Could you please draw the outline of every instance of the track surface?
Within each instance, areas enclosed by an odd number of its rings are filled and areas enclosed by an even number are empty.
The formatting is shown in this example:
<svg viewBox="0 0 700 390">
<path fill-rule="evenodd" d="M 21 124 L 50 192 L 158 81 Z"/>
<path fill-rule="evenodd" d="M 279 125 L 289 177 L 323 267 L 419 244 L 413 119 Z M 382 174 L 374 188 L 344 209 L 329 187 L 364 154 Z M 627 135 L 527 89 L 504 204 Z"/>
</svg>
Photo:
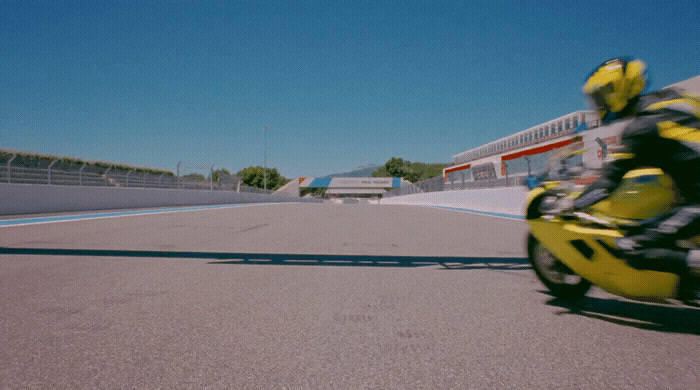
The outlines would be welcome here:
<svg viewBox="0 0 700 390">
<path fill-rule="evenodd" d="M 30 251 L 37 247 L 42 254 L 0 255 L 0 388 L 344 388 L 427 388 L 650 388 L 697 389 L 700 339 L 700 311 L 626 301 L 595 290 L 576 307 L 548 296 L 524 261 L 525 222 L 422 207 L 375 205 L 283 204 L 136 216 L 0 228 L 0 246 Z"/>
</svg>

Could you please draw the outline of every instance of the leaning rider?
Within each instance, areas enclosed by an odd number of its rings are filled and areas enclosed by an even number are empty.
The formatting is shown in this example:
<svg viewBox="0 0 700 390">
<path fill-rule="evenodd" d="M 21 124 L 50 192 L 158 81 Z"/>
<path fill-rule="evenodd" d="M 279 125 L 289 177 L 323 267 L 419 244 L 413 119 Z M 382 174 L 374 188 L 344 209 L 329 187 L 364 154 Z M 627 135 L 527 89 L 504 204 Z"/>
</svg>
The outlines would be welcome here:
<svg viewBox="0 0 700 390">
<path fill-rule="evenodd" d="M 683 200 L 681 206 L 643 223 L 639 233 L 616 240 L 617 246 L 626 253 L 632 266 L 642 269 L 652 269 L 677 273 L 681 278 L 679 297 L 687 302 L 695 299 L 694 286 L 700 274 L 700 250 L 684 250 L 675 245 L 676 240 L 684 240 L 700 234 L 700 100 L 682 95 L 671 88 L 642 95 L 647 83 L 645 63 L 640 60 L 617 58 L 605 62 L 592 72 L 583 86 L 583 90 L 592 108 L 598 112 L 603 123 L 608 123 L 621 119 L 633 119 L 622 131 L 623 157 L 606 164 L 600 178 L 589 186 L 573 203 L 574 209 L 581 209 L 592 205 L 609 196 L 619 186 L 625 173 L 638 167 L 656 167 L 661 169 L 673 179 Z"/>
</svg>

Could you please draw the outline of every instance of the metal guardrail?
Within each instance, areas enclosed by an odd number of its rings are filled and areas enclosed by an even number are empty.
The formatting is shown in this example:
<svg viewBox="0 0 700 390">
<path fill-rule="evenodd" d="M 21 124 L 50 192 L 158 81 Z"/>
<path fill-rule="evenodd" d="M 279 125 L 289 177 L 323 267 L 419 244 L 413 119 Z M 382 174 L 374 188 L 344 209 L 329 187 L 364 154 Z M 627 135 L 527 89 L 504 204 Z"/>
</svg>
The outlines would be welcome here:
<svg viewBox="0 0 700 390">
<path fill-rule="evenodd" d="M 183 177 L 145 172 L 112 170 L 108 169 L 103 173 L 86 172 L 82 169 L 78 170 L 66 170 L 47 168 L 30 168 L 6 164 L 0 167 L 0 182 L 8 183 L 56 185 L 89 186 L 140 188 L 179 189 L 246 192 L 251 193 L 263 193 L 270 194 L 275 191 L 255 188 L 242 185 L 240 179 L 234 176 L 220 175 L 218 181 L 212 181 L 211 178 L 203 180 L 187 177 Z"/>
</svg>

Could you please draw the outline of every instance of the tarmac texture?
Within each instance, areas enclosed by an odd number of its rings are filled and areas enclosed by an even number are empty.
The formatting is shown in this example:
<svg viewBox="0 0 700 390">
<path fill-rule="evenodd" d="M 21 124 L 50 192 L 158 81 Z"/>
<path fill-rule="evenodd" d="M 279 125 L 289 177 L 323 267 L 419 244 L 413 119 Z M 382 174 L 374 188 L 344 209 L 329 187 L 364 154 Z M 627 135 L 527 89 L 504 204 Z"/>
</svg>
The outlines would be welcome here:
<svg viewBox="0 0 700 390">
<path fill-rule="evenodd" d="M 486 389 L 576 388 L 697 389 L 700 339 L 700 309 L 626 301 L 595 289 L 576 305 L 550 297 L 525 260 L 526 223 L 520 221 L 414 206 L 311 204 L 279 204 L 7 227 L 0 230 L 0 388 L 162 388 L 263 389 Z"/>
</svg>

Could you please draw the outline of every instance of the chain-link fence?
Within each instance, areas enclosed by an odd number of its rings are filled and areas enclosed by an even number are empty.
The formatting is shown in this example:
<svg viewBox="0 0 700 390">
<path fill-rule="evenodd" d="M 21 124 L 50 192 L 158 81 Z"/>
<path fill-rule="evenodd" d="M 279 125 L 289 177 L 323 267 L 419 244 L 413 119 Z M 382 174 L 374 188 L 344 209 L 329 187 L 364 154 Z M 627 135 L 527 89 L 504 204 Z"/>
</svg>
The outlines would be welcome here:
<svg viewBox="0 0 700 390">
<path fill-rule="evenodd" d="M 526 176 L 513 177 L 489 180 L 463 181 L 444 182 L 443 176 L 438 176 L 429 179 L 403 186 L 387 192 L 382 195 L 384 197 L 389 197 L 413 194 L 418 193 L 444 191 L 455 190 L 493 188 L 525 185 Z"/>
<path fill-rule="evenodd" d="M 477 189 L 504 187 L 511 187 L 525 185 L 526 176 L 520 176 L 518 177 L 512 177 L 487 180 L 481 180 L 461 182 L 458 181 L 445 183 L 445 190 Z"/>
<path fill-rule="evenodd" d="M 444 187 L 442 176 L 439 176 L 414 183 L 402 180 L 402 186 L 398 188 L 388 191 L 381 196 L 385 197 L 408 195 L 418 193 L 428 192 L 443 191 Z"/>
<path fill-rule="evenodd" d="M 14 164 L 12 157 L 0 164 L 0 182 L 8 183 L 58 185 L 93 186 L 119 187 L 134 188 L 148 188 L 231 191 L 255 193 L 271 193 L 275 191 L 250 187 L 243 185 L 240 177 L 221 173 L 214 179 L 202 175 L 176 176 L 169 172 L 151 172 L 135 169 L 125 170 L 84 164 L 80 165 L 69 163 L 60 163 L 58 159 L 48 163 L 39 162 L 30 167 Z"/>
</svg>

